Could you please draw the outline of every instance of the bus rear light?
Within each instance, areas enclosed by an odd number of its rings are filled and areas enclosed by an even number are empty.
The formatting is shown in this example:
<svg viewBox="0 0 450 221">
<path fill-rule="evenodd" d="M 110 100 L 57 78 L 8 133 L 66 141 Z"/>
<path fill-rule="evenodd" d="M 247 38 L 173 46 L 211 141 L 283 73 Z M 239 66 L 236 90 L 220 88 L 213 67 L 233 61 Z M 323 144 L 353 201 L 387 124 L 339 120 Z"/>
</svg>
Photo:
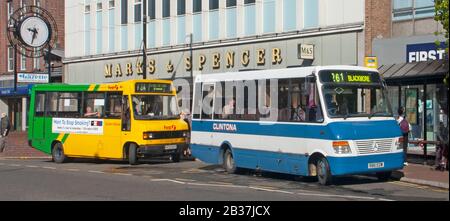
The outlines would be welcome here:
<svg viewBox="0 0 450 221">
<path fill-rule="evenodd" d="M 400 137 L 396 140 L 395 145 L 397 150 L 403 149 L 403 147 L 404 137 Z"/>
<path fill-rule="evenodd" d="M 332 145 L 334 150 L 336 154 L 347 154 L 351 153 L 351 149 L 348 141 L 333 141 Z"/>
</svg>

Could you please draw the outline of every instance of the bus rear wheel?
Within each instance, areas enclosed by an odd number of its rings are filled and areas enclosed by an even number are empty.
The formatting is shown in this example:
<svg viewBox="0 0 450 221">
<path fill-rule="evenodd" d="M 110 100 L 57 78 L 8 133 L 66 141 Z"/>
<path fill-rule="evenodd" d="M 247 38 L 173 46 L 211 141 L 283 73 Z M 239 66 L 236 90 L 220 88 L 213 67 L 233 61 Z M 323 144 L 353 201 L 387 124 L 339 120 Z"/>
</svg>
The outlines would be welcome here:
<svg viewBox="0 0 450 221">
<path fill-rule="evenodd" d="M 326 158 L 324 156 L 317 161 L 317 166 L 316 164 L 317 170 L 317 176 L 319 184 L 324 185 L 330 185 L 332 181 L 332 177 L 329 164 Z"/>
<path fill-rule="evenodd" d="M 63 163 L 67 162 L 68 158 L 64 153 L 63 145 L 59 142 L 58 142 L 54 144 L 52 150 L 52 158 L 55 163 Z"/>
<path fill-rule="evenodd" d="M 225 169 L 228 173 L 232 174 L 237 172 L 237 170 L 234 159 L 232 153 L 230 149 L 227 149 L 225 152 L 224 156 L 223 165 Z"/>
<path fill-rule="evenodd" d="M 128 156 L 129 164 L 132 165 L 137 165 L 138 163 L 137 151 L 137 147 L 136 144 L 132 143 L 129 146 L 128 152 Z"/>
</svg>

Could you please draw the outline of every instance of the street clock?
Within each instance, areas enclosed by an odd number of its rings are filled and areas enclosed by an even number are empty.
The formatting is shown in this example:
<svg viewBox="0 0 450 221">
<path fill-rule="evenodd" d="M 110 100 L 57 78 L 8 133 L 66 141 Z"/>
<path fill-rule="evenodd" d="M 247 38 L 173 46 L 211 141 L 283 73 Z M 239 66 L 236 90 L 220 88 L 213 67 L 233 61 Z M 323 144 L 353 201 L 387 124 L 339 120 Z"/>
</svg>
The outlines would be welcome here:
<svg viewBox="0 0 450 221">
<path fill-rule="evenodd" d="M 42 8 L 34 6 L 26 6 L 15 11 L 11 16 L 8 23 L 8 38 L 11 46 L 16 47 L 21 54 L 28 57 L 40 57 L 44 55 L 44 50 L 51 50 L 55 45 L 57 37 L 57 29 L 55 21 L 48 11 Z"/>
<path fill-rule="evenodd" d="M 29 17 L 25 20 L 24 20 L 20 26 L 20 36 L 23 42 L 24 43 L 28 46 L 33 47 L 39 47 L 43 45 L 49 40 L 50 36 L 49 28 L 47 24 L 41 17 L 34 16 L 30 17 Z"/>
</svg>

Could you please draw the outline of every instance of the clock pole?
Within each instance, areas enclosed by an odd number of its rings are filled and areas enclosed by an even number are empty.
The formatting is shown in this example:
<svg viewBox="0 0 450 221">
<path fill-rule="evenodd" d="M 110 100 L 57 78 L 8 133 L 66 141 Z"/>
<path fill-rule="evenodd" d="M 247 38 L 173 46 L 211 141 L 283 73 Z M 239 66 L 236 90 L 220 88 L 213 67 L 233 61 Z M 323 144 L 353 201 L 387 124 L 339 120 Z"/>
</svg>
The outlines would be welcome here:
<svg viewBox="0 0 450 221">
<path fill-rule="evenodd" d="M 12 47 L 15 49 L 13 51 L 14 55 L 14 92 L 17 92 L 17 65 L 18 61 L 17 63 L 17 46 Z"/>
<path fill-rule="evenodd" d="M 51 46 L 49 43 L 48 48 L 47 56 L 48 72 L 48 80 L 50 84 L 51 82 Z"/>
</svg>

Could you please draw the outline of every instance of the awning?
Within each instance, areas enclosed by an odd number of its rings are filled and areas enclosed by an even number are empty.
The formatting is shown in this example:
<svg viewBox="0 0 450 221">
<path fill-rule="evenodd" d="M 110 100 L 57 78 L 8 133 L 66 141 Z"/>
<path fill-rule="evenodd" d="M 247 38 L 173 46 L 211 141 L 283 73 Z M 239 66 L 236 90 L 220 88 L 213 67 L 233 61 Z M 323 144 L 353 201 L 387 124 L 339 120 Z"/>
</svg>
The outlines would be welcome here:
<svg viewBox="0 0 450 221">
<path fill-rule="evenodd" d="M 4 88 L 0 88 L 0 97 L 4 97 L 21 96 L 27 96 L 29 93 L 29 91 L 33 85 L 34 84 L 27 84 L 29 85 L 25 85 L 17 86 L 17 90 L 15 92 L 13 87 Z"/>
<path fill-rule="evenodd" d="M 443 79 L 448 71 L 448 67 L 446 64 L 447 60 L 435 60 L 433 61 L 426 61 L 422 62 L 406 63 L 386 65 L 381 65 L 378 69 L 380 73 L 386 81 L 387 83 L 392 82 L 405 82 L 418 81 L 422 82 L 425 80 L 432 80 Z"/>
</svg>

